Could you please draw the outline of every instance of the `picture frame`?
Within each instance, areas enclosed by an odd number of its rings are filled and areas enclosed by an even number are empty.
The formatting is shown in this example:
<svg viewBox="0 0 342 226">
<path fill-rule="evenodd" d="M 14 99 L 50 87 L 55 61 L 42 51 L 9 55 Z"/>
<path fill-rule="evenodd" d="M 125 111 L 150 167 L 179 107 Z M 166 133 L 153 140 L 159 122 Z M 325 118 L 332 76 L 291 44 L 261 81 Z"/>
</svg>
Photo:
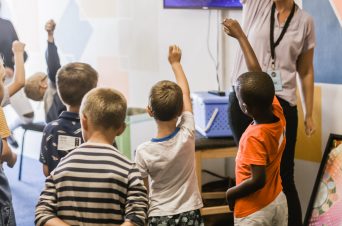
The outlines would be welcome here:
<svg viewBox="0 0 342 226">
<path fill-rule="evenodd" d="M 304 226 L 316 226 L 320 225 L 329 226 L 342 225 L 342 217 L 341 213 L 342 207 L 342 135 L 334 134 L 330 134 L 322 159 L 308 206 L 304 222 Z"/>
</svg>

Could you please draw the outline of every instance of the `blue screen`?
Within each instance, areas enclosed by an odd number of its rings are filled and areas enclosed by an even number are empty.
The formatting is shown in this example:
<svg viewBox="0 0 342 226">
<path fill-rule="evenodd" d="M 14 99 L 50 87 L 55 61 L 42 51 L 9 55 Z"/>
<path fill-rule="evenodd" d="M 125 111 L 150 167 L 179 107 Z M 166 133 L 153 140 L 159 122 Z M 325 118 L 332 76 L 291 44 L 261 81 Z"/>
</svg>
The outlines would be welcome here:
<svg viewBox="0 0 342 226">
<path fill-rule="evenodd" d="M 164 0 L 164 7 L 167 8 L 241 8 L 242 6 L 240 2 L 240 0 Z"/>
</svg>

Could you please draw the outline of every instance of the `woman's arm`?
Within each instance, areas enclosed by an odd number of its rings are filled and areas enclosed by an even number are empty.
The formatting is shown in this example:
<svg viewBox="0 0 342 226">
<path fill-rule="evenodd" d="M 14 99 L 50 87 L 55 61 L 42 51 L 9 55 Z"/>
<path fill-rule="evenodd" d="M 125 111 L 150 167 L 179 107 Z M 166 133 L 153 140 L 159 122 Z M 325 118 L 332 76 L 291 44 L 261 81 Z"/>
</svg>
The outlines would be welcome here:
<svg viewBox="0 0 342 226">
<path fill-rule="evenodd" d="M 313 48 L 300 55 L 297 61 L 297 68 L 299 75 L 301 88 L 302 104 L 303 108 L 304 116 L 305 131 L 308 136 L 312 135 L 315 131 L 315 125 L 312 114 L 313 114 L 314 87 L 314 69 L 313 64 L 314 48 Z"/>
</svg>

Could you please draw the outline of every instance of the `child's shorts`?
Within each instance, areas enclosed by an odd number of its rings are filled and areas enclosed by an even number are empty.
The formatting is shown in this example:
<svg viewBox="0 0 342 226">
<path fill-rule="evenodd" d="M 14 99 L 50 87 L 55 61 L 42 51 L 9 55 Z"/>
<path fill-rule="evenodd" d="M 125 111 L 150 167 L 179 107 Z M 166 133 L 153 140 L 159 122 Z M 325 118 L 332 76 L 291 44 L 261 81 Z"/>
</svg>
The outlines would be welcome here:
<svg viewBox="0 0 342 226">
<path fill-rule="evenodd" d="M 275 200 L 268 205 L 262 209 L 252 214 L 242 218 L 234 218 L 234 225 L 237 226 L 246 226 L 244 225 L 253 226 L 287 226 L 288 224 L 288 210 L 286 197 L 284 193 L 280 191 L 280 193 Z"/>
<path fill-rule="evenodd" d="M 11 203 L 3 203 L 2 200 L 0 200 L 0 226 L 16 226 L 15 218 L 13 208 Z M 1 199 L 1 196 L 0 198 Z"/>
<path fill-rule="evenodd" d="M 149 217 L 148 222 L 148 226 L 204 226 L 203 218 L 202 217 L 199 210 L 194 210 L 170 216 L 153 217 Z"/>
</svg>

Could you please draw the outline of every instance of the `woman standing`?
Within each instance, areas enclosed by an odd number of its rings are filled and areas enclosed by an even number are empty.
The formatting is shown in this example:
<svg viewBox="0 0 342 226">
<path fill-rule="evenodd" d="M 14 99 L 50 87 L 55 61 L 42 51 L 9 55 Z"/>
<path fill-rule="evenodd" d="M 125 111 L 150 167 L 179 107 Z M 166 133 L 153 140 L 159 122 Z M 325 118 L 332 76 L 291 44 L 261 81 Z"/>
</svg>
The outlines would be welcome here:
<svg viewBox="0 0 342 226">
<path fill-rule="evenodd" d="M 283 189 L 288 201 L 289 225 L 293 226 L 302 225 L 302 218 L 300 202 L 294 182 L 294 158 L 298 124 L 296 87 L 297 85 L 296 78 L 298 74 L 304 113 L 304 120 L 306 134 L 309 136 L 315 132 L 315 126 L 312 117 L 313 105 L 314 83 L 314 77 L 313 60 L 315 43 L 315 39 L 313 19 L 305 12 L 298 7 L 293 0 L 241 0 L 243 4 L 243 19 L 242 26 L 255 52 L 263 71 L 268 72 L 272 78 L 275 86 L 277 96 L 283 108 L 287 124 L 286 127 L 286 136 L 287 142 L 281 163 L 281 173 Z M 229 94 L 229 105 L 228 109 L 229 121 L 236 142 L 238 143 L 243 132 L 251 122 L 251 119 L 244 115 L 241 111 L 234 91 Z M 242 52 L 238 50 L 233 76 L 232 85 L 238 76 L 247 71 Z"/>
</svg>

